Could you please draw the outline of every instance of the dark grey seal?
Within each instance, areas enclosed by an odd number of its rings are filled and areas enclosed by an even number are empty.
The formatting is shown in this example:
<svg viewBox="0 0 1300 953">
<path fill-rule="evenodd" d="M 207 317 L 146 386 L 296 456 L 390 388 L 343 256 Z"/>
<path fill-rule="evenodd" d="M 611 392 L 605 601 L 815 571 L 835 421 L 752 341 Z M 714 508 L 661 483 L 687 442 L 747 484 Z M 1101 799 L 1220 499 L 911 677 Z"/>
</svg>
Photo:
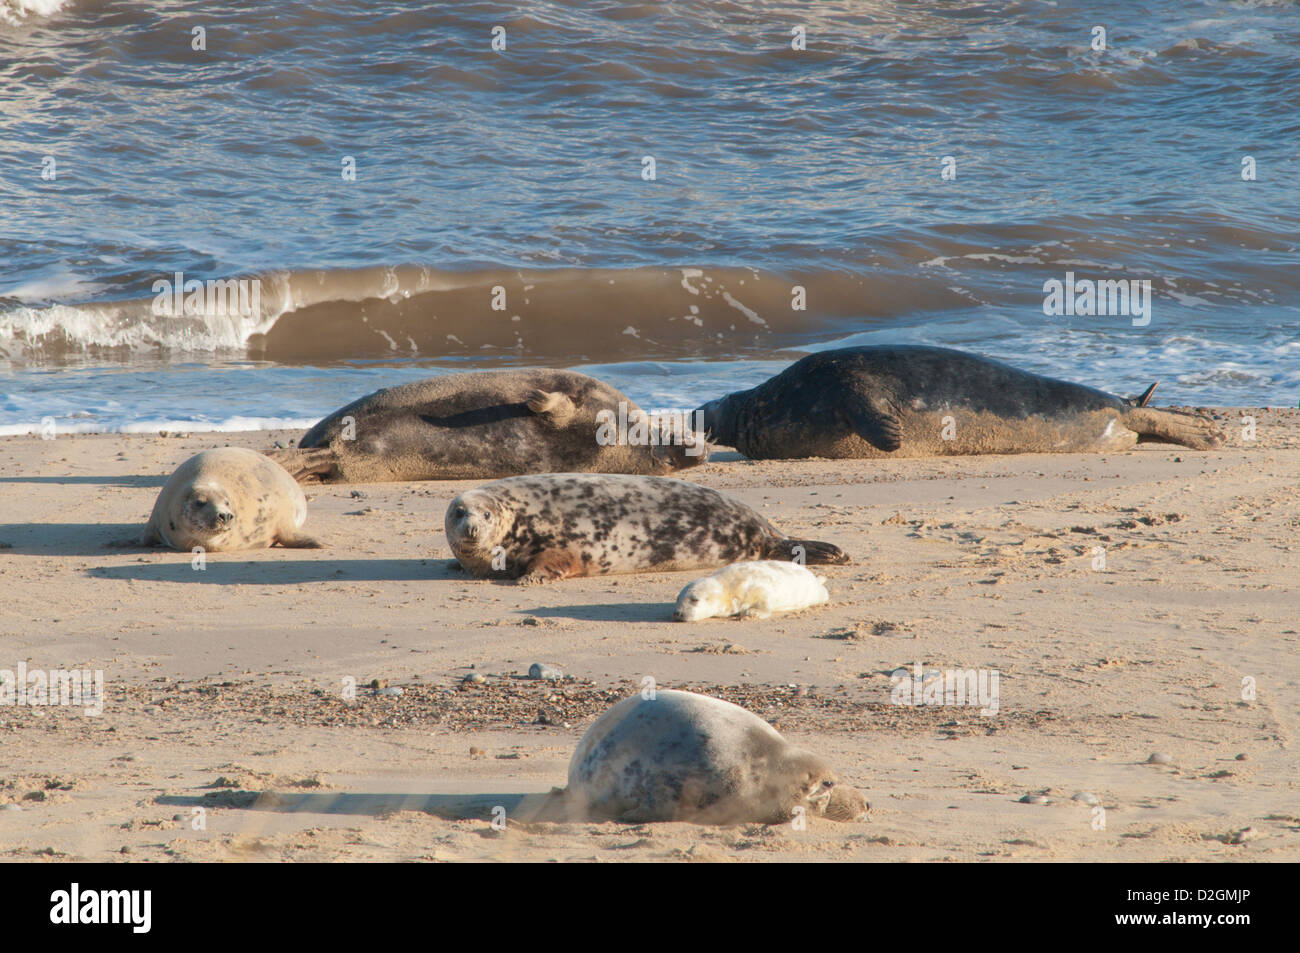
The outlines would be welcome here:
<svg viewBox="0 0 1300 953">
<path fill-rule="evenodd" d="M 626 417 L 645 413 L 617 389 L 586 375 L 564 370 L 528 369 L 456 373 L 383 389 L 351 403 L 320 421 L 301 438 L 298 448 L 267 453 L 299 481 L 355 483 L 488 478 L 527 473 L 566 472 L 599 472 L 663 474 L 699 464 L 708 456 L 705 444 L 692 442 L 690 434 L 675 434 L 652 425 L 644 440 L 619 442 L 604 436 L 618 428 L 602 425 L 601 421 Z"/>
<path fill-rule="evenodd" d="M 922 346 L 867 346 L 824 351 L 807 356 L 761 385 L 711 401 L 699 409 L 711 440 L 755 459 L 813 457 L 848 458 L 1122 450 L 1148 438 L 1208 450 L 1223 442 L 1215 424 L 1207 416 L 1145 407 L 1155 385 L 1138 398 L 1121 398 L 1090 387 L 1028 373 L 999 362 L 952 349 Z"/>
</svg>

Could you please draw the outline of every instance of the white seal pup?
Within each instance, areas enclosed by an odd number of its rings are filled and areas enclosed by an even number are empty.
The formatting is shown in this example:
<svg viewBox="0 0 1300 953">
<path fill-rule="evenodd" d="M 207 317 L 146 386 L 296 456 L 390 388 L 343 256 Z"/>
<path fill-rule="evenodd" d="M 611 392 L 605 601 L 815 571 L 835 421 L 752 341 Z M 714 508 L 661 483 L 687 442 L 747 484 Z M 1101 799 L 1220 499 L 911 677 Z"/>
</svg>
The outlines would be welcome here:
<svg viewBox="0 0 1300 953">
<path fill-rule="evenodd" d="M 716 617 L 769 618 L 773 613 L 793 611 L 829 602 L 829 595 L 825 586 L 825 577 L 818 576 L 803 566 L 792 562 L 769 560 L 757 560 L 732 564 L 707 577 L 690 582 L 678 596 L 674 617 L 677 621 L 693 622 Z"/>
<path fill-rule="evenodd" d="M 570 819 L 636 822 L 681 821 L 701 824 L 786 823 L 803 812 L 843 821 L 860 819 L 870 808 L 861 792 L 842 783 L 820 758 L 788 744 L 767 722 L 741 707 L 713 697 L 683 691 L 659 689 L 649 698 L 641 693 L 616 703 L 587 730 L 572 757 L 564 796 Z"/>
<path fill-rule="evenodd" d="M 285 469 L 263 454 L 246 449 L 228 447 L 200 452 L 180 465 L 161 490 L 145 530 L 142 545 L 151 546 L 163 545 L 187 552 L 198 546 L 208 552 L 256 549 L 278 545 L 299 548 L 316 548 L 321 545 L 311 538 L 297 534 L 307 517 L 307 502 L 301 487 Z"/>
</svg>

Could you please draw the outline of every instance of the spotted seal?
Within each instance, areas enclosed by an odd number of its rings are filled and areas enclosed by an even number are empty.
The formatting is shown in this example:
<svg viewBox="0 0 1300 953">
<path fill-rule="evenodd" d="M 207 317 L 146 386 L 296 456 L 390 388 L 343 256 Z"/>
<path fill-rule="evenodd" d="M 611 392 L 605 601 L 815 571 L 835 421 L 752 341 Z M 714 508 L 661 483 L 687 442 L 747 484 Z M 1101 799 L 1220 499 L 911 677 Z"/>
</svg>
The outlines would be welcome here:
<svg viewBox="0 0 1300 953">
<path fill-rule="evenodd" d="M 261 453 L 242 448 L 226 447 L 201 452 L 184 462 L 166 482 L 157 499 L 141 541 L 144 546 L 165 546 L 186 552 L 198 546 L 209 552 L 264 548 L 276 545 L 297 548 L 319 548 L 316 540 L 297 534 L 307 517 L 307 503 L 302 489 L 284 469 Z"/>
<path fill-rule="evenodd" d="M 712 568 L 745 559 L 780 559 L 818 563 L 846 563 L 849 557 L 830 543 L 788 538 L 750 507 L 715 490 L 684 481 L 664 477 L 600 474 L 544 474 L 506 478 L 460 494 L 449 504 L 445 519 L 446 536 L 457 561 L 475 577 L 517 578 L 524 583 L 598 574 Z"/>
<path fill-rule="evenodd" d="M 849 822 L 863 817 L 870 808 L 861 792 L 841 782 L 819 757 L 790 745 L 772 726 L 744 708 L 710 696 L 667 689 L 623 699 L 603 714 L 584 734 L 570 762 L 565 798 L 573 819 L 612 820 L 637 823 L 679 821 L 701 824 L 787 823 L 801 813 Z"/>
<path fill-rule="evenodd" d="M 1207 450 L 1223 442 L 1213 421 L 1201 415 L 1146 407 L 1155 385 L 1138 398 L 1123 399 L 1089 387 L 1035 375 L 986 358 L 951 349 L 919 346 L 870 346 L 823 351 L 805 357 L 761 385 L 711 401 L 699 409 L 711 439 L 756 459 L 809 457 L 852 458 L 1041 452 L 1115 451 L 1130 448 L 1142 438 L 1165 441 Z"/>
<path fill-rule="evenodd" d="M 648 415 L 616 389 L 592 377 L 567 370 L 525 369 L 454 373 L 379 390 L 333 412 L 306 432 L 295 448 L 268 453 L 301 482 L 357 483 L 488 478 L 530 473 L 561 472 L 601 472 L 665 474 L 701 463 L 707 456 L 707 446 L 690 432 L 674 433 L 651 422 L 639 440 L 635 428 L 623 427 L 622 438 L 610 422 Z"/>
</svg>

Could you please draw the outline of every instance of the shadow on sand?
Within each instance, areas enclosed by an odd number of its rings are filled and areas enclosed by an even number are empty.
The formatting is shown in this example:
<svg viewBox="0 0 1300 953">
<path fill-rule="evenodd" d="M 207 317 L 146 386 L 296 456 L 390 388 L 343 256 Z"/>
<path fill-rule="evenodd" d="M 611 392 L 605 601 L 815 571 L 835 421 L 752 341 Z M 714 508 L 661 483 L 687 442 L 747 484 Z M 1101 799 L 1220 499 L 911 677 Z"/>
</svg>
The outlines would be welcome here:
<svg viewBox="0 0 1300 953">
<path fill-rule="evenodd" d="M 629 604 L 592 604 L 543 607 L 517 611 L 519 615 L 546 618 L 562 618 L 598 622 L 671 622 L 676 603 L 633 603 Z"/>
<path fill-rule="evenodd" d="M 155 803 L 178 807 L 216 807 L 285 813 L 380 816 L 400 811 L 418 811 L 449 820 L 492 820 L 495 808 L 504 808 L 507 817 L 515 821 L 565 821 L 564 798 L 555 791 L 542 793 L 478 794 L 465 795 L 353 793 L 341 792 L 291 793 L 264 791 L 219 790 L 201 796 L 169 795 L 158 797 Z"/>
<path fill-rule="evenodd" d="M 207 554 L 203 571 L 193 568 L 190 554 L 176 552 L 175 561 L 94 567 L 86 570 L 88 575 L 100 578 L 141 581 L 230 585 L 294 585 L 315 582 L 363 581 L 423 581 L 448 578 L 464 578 L 458 574 L 448 574 L 443 559 L 346 559 L 270 560 L 256 561 L 239 559 L 239 554 Z"/>
<path fill-rule="evenodd" d="M 74 476 L 70 475 L 42 476 L 31 476 L 10 476 L 0 477 L 0 484 L 19 483 L 53 484 L 58 485 L 96 485 L 134 487 L 163 487 L 170 475 L 125 475 L 103 476 Z"/>
<path fill-rule="evenodd" d="M 10 544 L 0 549 L 0 557 L 9 554 L 64 556 L 104 555 L 107 550 L 116 549 L 147 551 L 137 543 L 143 534 L 145 520 L 135 523 L 125 524 L 103 523 L 21 523 L 0 525 L 0 544 Z"/>
</svg>

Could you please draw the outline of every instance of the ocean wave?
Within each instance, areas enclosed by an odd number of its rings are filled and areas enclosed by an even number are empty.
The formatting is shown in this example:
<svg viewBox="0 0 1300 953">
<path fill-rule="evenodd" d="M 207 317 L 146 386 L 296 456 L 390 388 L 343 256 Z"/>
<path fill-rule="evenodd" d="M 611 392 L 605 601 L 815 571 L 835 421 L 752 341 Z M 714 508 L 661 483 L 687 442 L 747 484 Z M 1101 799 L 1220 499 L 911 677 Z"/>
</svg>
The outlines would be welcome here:
<svg viewBox="0 0 1300 953">
<path fill-rule="evenodd" d="M 45 17 L 57 12 L 67 5 L 67 0 L 0 0 L 0 22 L 6 22 L 15 25 L 21 24 L 30 17 Z"/>
</svg>

